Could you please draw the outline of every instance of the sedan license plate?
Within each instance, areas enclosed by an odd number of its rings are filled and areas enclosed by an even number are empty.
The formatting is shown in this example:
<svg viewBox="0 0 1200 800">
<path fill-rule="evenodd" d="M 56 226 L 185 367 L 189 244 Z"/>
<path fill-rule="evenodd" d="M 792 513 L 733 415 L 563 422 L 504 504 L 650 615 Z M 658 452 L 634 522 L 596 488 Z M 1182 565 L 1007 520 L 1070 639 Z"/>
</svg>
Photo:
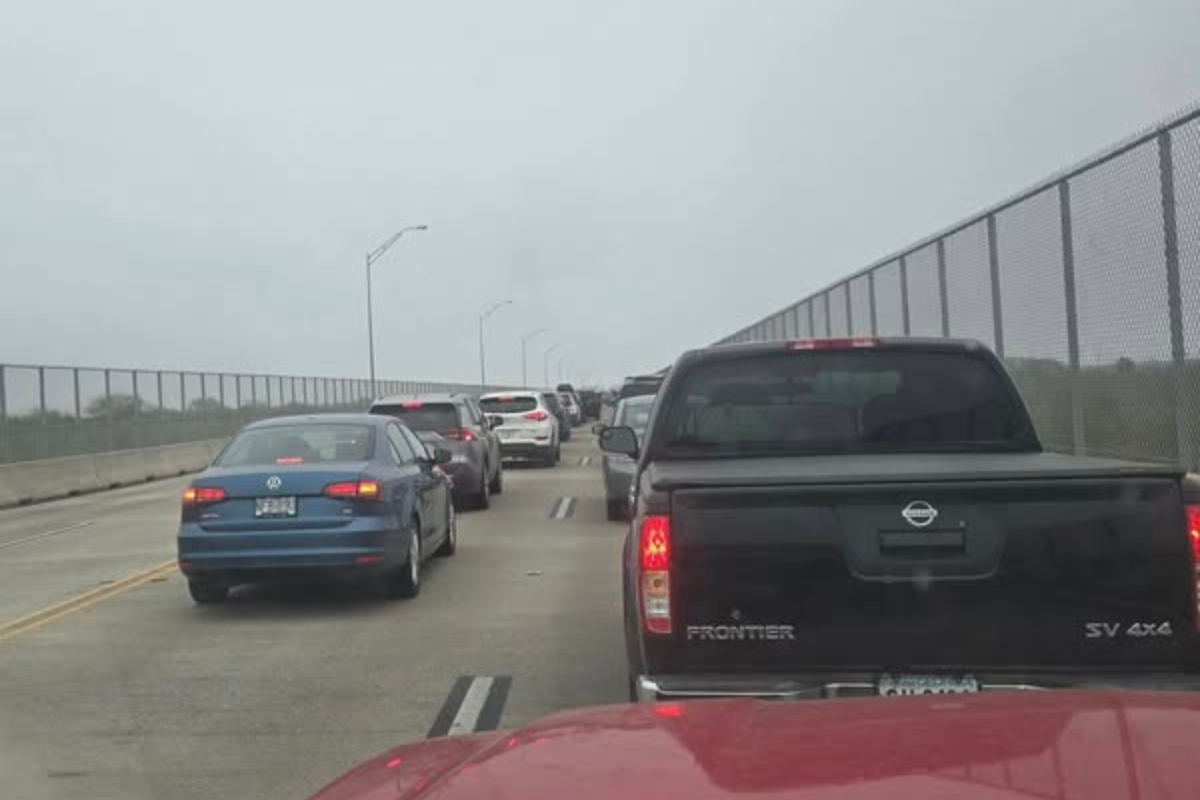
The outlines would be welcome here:
<svg viewBox="0 0 1200 800">
<path fill-rule="evenodd" d="M 255 517 L 291 517 L 296 515 L 296 498 L 291 496 L 256 498 L 255 505 Z"/>
<path fill-rule="evenodd" d="M 979 689 L 978 681 L 970 676 L 919 675 L 903 674 L 891 675 L 883 674 L 877 684 L 877 693 L 881 696 L 907 696 L 941 694 L 962 694 L 977 693 Z"/>
</svg>

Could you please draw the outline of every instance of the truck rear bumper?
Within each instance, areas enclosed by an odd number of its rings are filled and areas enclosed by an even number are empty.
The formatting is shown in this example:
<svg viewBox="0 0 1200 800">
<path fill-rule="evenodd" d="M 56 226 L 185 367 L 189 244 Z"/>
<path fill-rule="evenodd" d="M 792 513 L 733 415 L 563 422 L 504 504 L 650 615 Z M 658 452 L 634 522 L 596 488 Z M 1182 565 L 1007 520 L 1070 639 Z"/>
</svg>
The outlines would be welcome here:
<svg viewBox="0 0 1200 800">
<path fill-rule="evenodd" d="M 798 675 L 690 674 L 656 676 L 640 675 L 633 677 L 633 689 L 637 702 L 649 702 L 724 697 L 751 697 L 763 699 L 796 700 L 875 696 L 879 694 L 880 673 L 848 672 Z M 1200 691 L 1200 674 L 1177 672 L 1095 673 L 1078 672 L 969 672 L 981 692 L 988 691 L 1075 689 L 1108 689 L 1162 691 Z"/>
</svg>

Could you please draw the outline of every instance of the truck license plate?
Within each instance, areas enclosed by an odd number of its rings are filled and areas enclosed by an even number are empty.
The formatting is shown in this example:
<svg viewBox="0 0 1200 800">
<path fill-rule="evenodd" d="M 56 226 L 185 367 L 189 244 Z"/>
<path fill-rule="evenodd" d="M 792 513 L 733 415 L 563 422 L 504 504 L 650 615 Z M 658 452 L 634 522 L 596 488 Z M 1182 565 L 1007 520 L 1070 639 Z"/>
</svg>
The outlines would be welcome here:
<svg viewBox="0 0 1200 800">
<path fill-rule="evenodd" d="M 255 505 L 255 517 L 291 517 L 296 515 L 296 498 L 291 496 L 256 498 Z"/>
<path fill-rule="evenodd" d="M 907 696 L 937 694 L 960 694 L 977 693 L 979 689 L 978 680 L 969 676 L 945 676 L 937 675 L 883 674 L 877 684 L 877 693 L 881 696 Z"/>
</svg>

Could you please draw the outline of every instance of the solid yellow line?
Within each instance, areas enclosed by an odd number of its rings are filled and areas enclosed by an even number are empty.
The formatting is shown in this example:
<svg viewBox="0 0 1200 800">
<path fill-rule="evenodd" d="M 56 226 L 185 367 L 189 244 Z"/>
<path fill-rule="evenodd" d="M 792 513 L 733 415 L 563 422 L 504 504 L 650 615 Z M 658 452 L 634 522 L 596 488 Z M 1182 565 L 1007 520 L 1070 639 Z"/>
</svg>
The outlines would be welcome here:
<svg viewBox="0 0 1200 800">
<path fill-rule="evenodd" d="M 86 600 L 94 596 L 107 593 L 119 588 L 125 584 L 159 571 L 177 562 L 169 561 L 138 572 L 97 588 L 7 622 L 0 625 L 0 634 L 15 626 L 21 625 L 36 618 L 44 616 L 66 606 L 75 604 Z"/>
<path fill-rule="evenodd" d="M 173 560 L 127 577 L 115 583 L 70 599 L 9 622 L 0 627 L 0 643 L 27 632 L 31 631 L 76 612 L 91 607 L 151 581 L 164 576 L 175 569 L 177 563 Z"/>
</svg>

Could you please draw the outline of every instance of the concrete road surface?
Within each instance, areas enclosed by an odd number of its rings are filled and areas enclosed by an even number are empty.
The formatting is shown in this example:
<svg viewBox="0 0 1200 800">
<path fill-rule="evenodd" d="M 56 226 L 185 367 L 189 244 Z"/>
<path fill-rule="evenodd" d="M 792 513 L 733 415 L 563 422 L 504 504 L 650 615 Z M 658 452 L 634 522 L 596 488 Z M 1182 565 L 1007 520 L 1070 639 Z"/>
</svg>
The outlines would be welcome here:
<svg viewBox="0 0 1200 800">
<path fill-rule="evenodd" d="M 224 606 L 195 607 L 173 562 L 179 496 L 186 478 L 0 513 L 0 795 L 16 799 L 108 800 L 302 799 L 355 763 L 394 744 L 440 734 L 516 725 L 561 708 L 625 700 L 625 671 L 620 616 L 619 556 L 624 527 L 606 521 L 594 439 L 580 430 L 556 469 L 506 469 L 504 492 L 489 510 L 461 513 L 459 553 L 428 565 L 419 599 L 383 602 L 351 589 L 330 587 L 245 587 Z"/>
</svg>

